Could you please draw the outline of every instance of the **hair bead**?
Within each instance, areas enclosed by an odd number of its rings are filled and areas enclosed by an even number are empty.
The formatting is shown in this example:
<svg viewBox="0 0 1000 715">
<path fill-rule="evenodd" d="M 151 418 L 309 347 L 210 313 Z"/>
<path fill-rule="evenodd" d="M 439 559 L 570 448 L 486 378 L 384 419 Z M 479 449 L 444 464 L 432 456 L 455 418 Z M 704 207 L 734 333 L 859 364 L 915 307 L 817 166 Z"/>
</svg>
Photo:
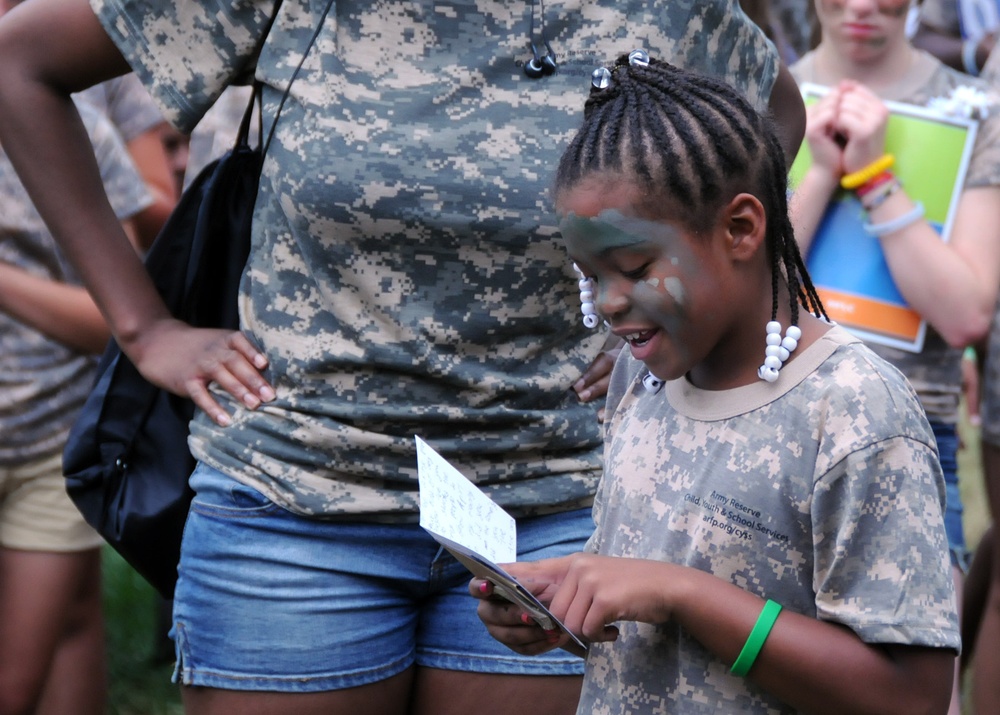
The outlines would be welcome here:
<svg viewBox="0 0 1000 715">
<path fill-rule="evenodd" d="M 762 365 L 758 369 L 758 377 L 769 383 L 775 382 L 779 376 L 780 370 L 791 354 L 796 348 L 798 343 L 797 339 L 801 337 L 801 330 L 795 325 L 791 325 L 785 332 L 784 339 L 780 335 L 782 327 L 779 321 L 771 320 L 765 326 L 766 338 L 765 358 Z"/>
<path fill-rule="evenodd" d="M 599 67 L 592 72 L 592 78 L 591 83 L 594 88 L 601 90 L 606 89 L 611 85 L 612 73 L 607 67 Z"/>
<path fill-rule="evenodd" d="M 593 301 L 594 297 L 593 284 L 592 280 L 586 277 L 578 265 L 574 263 L 573 266 L 574 271 L 579 275 L 578 286 L 580 291 L 581 311 L 583 318 L 583 325 L 589 329 L 593 329 L 597 327 L 600 321 L 595 304 Z"/>
<path fill-rule="evenodd" d="M 648 52 L 641 48 L 638 48 L 629 53 L 628 60 L 629 65 L 645 67 L 650 64 L 650 58 Z"/>
</svg>

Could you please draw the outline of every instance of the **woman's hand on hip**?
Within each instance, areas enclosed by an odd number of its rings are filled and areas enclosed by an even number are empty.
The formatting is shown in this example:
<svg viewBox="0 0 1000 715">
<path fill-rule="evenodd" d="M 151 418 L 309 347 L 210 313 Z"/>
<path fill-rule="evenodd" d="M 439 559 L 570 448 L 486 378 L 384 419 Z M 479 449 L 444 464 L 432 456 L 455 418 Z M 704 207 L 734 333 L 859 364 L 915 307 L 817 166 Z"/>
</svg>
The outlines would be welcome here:
<svg viewBox="0 0 1000 715">
<path fill-rule="evenodd" d="M 243 333 L 231 330 L 195 328 L 173 319 L 160 321 L 145 331 L 142 339 L 137 341 L 130 352 L 137 369 L 151 382 L 173 393 L 189 398 L 219 425 L 226 426 L 230 423 L 230 417 L 210 392 L 209 385 L 214 382 L 250 410 L 276 398 L 274 390 L 262 374 L 268 363 L 267 357 L 256 348 Z"/>
</svg>

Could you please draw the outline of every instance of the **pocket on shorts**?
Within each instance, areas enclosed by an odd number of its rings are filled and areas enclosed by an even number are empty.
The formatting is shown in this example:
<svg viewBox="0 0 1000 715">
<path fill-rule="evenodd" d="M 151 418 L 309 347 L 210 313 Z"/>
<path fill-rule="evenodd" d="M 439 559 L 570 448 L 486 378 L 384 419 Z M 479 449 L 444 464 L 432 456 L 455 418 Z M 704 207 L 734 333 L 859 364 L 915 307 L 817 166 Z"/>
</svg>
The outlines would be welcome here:
<svg viewBox="0 0 1000 715">
<path fill-rule="evenodd" d="M 199 513 L 225 517 L 229 516 L 235 518 L 262 515 L 283 511 L 282 507 L 278 506 L 260 491 L 201 463 L 192 476 L 191 483 L 196 493 L 190 509 Z"/>
</svg>

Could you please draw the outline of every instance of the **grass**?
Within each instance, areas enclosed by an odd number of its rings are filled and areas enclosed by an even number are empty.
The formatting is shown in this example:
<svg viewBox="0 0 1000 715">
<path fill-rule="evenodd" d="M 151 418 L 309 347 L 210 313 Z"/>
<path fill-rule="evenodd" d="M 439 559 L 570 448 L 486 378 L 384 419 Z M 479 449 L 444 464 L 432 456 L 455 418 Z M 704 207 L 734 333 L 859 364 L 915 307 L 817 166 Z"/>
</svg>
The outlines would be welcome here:
<svg viewBox="0 0 1000 715">
<path fill-rule="evenodd" d="M 104 591 L 109 644 L 109 715 L 182 715 L 178 687 L 170 682 L 172 664 L 156 658 L 156 625 L 158 597 L 154 590 L 113 551 L 106 547 L 104 555 Z M 963 420 L 960 429 L 963 447 L 959 454 L 960 487 L 965 508 L 965 525 L 967 541 L 970 546 L 976 545 L 990 520 L 980 465 L 978 431 Z"/>
<path fill-rule="evenodd" d="M 169 682 L 173 664 L 158 657 L 157 614 L 159 596 L 139 575 L 112 550 L 106 546 L 103 554 L 105 606 L 108 638 L 109 704 L 108 715 L 182 715 L 178 686 Z"/>
</svg>

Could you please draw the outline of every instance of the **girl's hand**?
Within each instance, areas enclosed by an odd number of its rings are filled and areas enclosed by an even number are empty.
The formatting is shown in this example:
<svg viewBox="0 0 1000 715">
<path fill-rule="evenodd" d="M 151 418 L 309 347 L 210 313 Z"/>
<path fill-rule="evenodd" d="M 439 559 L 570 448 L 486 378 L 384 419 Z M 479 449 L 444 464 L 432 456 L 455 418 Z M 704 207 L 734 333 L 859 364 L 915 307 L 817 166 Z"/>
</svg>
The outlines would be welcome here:
<svg viewBox="0 0 1000 715">
<path fill-rule="evenodd" d="M 592 642 L 611 641 L 617 638 L 619 630 L 610 624 L 620 621 L 633 621 L 654 624 L 664 623 L 670 620 L 673 612 L 674 586 L 682 582 L 682 569 L 664 562 L 639 559 L 601 556 L 590 554 L 576 554 L 556 561 L 563 562 L 564 574 L 558 589 L 549 606 L 550 611 L 571 631 Z"/>
<path fill-rule="evenodd" d="M 253 409 L 275 398 L 274 390 L 260 373 L 268 364 L 267 359 L 242 333 L 221 329 L 198 329 L 173 319 L 161 321 L 146 330 L 128 352 L 138 370 L 151 382 L 173 393 L 190 398 L 196 406 L 208 413 L 220 426 L 228 426 L 230 417 L 214 398 L 208 388 L 211 382 L 215 382 L 249 409 Z"/>
<path fill-rule="evenodd" d="M 490 634 L 497 640 L 522 655 L 538 655 L 560 646 L 570 638 L 558 630 L 546 630 L 534 621 L 529 614 L 515 604 L 494 594 L 493 584 L 485 579 L 473 578 L 469 586 L 470 594 L 479 600 L 477 612 Z M 542 602 L 547 603 L 558 588 L 559 574 L 554 560 L 537 561 L 503 565 L 504 569 Z"/>
<path fill-rule="evenodd" d="M 841 98 L 836 124 L 837 129 L 846 139 L 843 155 L 843 166 L 845 174 L 854 172 L 864 168 L 885 154 L 885 134 L 890 112 L 881 99 L 865 86 L 857 82 L 845 81 L 840 84 Z"/>
<path fill-rule="evenodd" d="M 837 89 L 833 89 L 816 102 L 807 107 L 805 136 L 812 158 L 811 168 L 824 173 L 837 180 L 844 174 L 843 161 L 843 145 L 846 139 L 838 133 L 838 116 L 841 92 Z"/>
<path fill-rule="evenodd" d="M 564 557 L 509 565 L 508 572 L 533 593 L 571 631 L 591 642 L 614 641 L 619 630 L 611 624 L 620 621 L 636 621 L 656 624 L 669 621 L 673 611 L 674 586 L 683 583 L 683 569 L 663 562 L 579 553 Z M 504 601 L 491 600 L 492 590 L 477 579 L 470 584 L 470 593 L 481 599 L 478 613 L 493 636 L 518 652 L 537 653 L 565 643 L 568 637 L 546 632 L 528 619 L 520 608 Z"/>
</svg>

